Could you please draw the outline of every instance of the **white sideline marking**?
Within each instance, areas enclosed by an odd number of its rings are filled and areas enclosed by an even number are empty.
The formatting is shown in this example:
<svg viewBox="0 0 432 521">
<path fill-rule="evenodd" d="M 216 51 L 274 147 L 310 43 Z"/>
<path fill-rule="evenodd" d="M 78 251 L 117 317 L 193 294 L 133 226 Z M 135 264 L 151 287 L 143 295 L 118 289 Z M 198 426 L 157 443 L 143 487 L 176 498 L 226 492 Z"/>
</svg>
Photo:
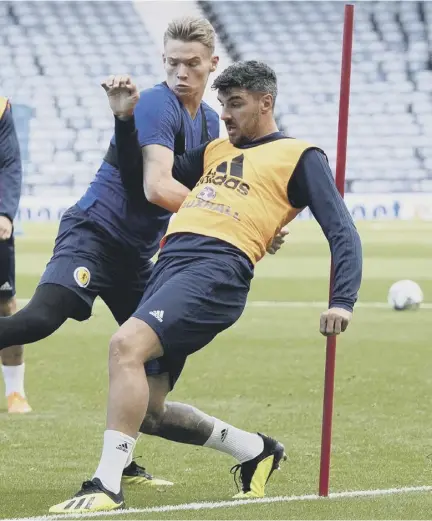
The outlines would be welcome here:
<svg viewBox="0 0 432 521">
<path fill-rule="evenodd" d="M 414 487 L 406 487 L 386 489 L 368 490 L 338 492 L 329 494 L 328 498 L 324 498 L 314 494 L 295 496 L 280 496 L 257 499 L 232 500 L 228 501 L 211 502 L 191 503 L 172 505 L 167 505 L 156 507 L 124 509 L 106 512 L 98 512 L 77 514 L 49 515 L 34 517 L 4 519 L 0 521 L 53 521 L 59 519 L 78 519 L 98 517 L 107 517 L 148 513 L 158 513 L 180 511 L 192 511 L 232 507 L 236 507 L 253 504 L 263 504 L 302 501 L 324 501 L 334 499 L 338 499 L 362 497 L 371 497 L 420 492 L 432 492 L 432 486 L 416 486 Z"/>
<path fill-rule="evenodd" d="M 260 307 L 281 308 L 322 308 L 323 310 L 328 307 L 328 302 L 321 301 L 323 302 L 314 301 L 310 302 L 306 301 L 249 301 L 246 307 L 255 307 L 262 308 Z M 355 304 L 355 308 L 369 308 L 390 309 L 389 305 L 384 302 L 376 302 L 360 301 Z M 419 309 L 432 309 L 432 303 L 422 303 Z"/>
<path fill-rule="evenodd" d="M 264 307 L 275 308 L 319 308 L 324 310 L 328 306 L 328 302 L 312 301 L 254 301 L 252 300 L 247 303 L 247 307 L 266 308 Z M 360 301 L 355 304 L 355 308 L 361 308 L 390 309 L 388 304 L 384 302 L 376 302 Z M 432 303 L 422 303 L 420 309 L 425 309 L 429 310 L 432 309 Z M 26 305 L 30 299 L 18 298 L 17 301 L 19 305 Z M 101 304 L 101 301 L 96 300 L 96 304 Z"/>
</svg>

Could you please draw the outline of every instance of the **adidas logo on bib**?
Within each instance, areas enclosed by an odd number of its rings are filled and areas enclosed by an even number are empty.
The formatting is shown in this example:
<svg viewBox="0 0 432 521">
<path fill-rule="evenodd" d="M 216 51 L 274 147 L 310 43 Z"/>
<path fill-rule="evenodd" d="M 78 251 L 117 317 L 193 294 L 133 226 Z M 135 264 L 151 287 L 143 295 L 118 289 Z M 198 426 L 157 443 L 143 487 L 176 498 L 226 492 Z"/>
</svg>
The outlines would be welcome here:
<svg viewBox="0 0 432 521">
<path fill-rule="evenodd" d="M 9 282 L 5 282 L 4 284 L 0 286 L 0 291 L 8 291 L 12 290 L 12 288 Z"/>
<path fill-rule="evenodd" d="M 162 310 L 157 310 L 149 312 L 149 314 L 155 317 L 158 321 L 162 323 L 163 321 L 164 311 Z"/>
</svg>

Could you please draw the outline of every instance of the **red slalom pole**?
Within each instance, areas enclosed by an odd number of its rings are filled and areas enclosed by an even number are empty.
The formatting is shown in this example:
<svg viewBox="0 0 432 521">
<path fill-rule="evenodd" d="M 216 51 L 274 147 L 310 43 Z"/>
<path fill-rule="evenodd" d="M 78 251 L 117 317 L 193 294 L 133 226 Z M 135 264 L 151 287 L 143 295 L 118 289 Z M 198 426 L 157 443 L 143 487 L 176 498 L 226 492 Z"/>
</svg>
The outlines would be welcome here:
<svg viewBox="0 0 432 521">
<path fill-rule="evenodd" d="M 344 192 L 347 144 L 350 87 L 352 52 L 354 12 L 354 5 L 346 4 L 344 12 L 344 20 L 341 73 L 338 131 L 336 170 L 335 182 L 338 190 L 343 198 Z M 320 469 L 319 486 L 319 495 L 327 497 L 329 492 L 331 448 L 334 386 L 336 353 L 336 336 L 327 337 L 326 348 L 326 355 L 324 389 Z M 329 301 L 331 297 L 333 285 L 333 262 L 330 277 L 330 284 Z"/>
</svg>

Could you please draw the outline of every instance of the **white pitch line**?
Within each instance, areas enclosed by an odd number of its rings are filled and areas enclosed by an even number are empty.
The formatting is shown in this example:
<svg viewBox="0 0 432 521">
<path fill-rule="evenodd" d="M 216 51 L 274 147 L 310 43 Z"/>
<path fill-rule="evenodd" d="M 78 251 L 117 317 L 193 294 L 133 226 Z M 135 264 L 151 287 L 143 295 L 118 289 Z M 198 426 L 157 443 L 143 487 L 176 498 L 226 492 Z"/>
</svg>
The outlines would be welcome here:
<svg viewBox="0 0 432 521">
<path fill-rule="evenodd" d="M 252 300 L 247 303 L 247 307 L 256 308 L 317 308 L 324 309 L 328 306 L 328 302 L 320 301 L 256 301 Z M 360 301 L 355 304 L 355 308 L 386 309 L 390 309 L 389 305 L 384 302 L 380 302 Z M 432 310 L 432 303 L 422 303 L 420 309 Z M 18 298 L 17 300 L 19 305 L 26 305 L 30 299 Z M 97 305 L 104 304 L 100 301 L 96 301 Z"/>
<path fill-rule="evenodd" d="M 249 301 L 246 307 L 252 307 L 263 308 L 267 307 L 272 308 L 320 308 L 324 309 L 328 306 L 328 302 L 310 301 L 311 302 L 305 301 Z M 355 304 L 355 308 L 386 309 L 390 310 L 390 306 L 384 302 L 380 302 L 360 301 Z M 432 303 L 422 303 L 420 309 L 432 309 Z"/>
<path fill-rule="evenodd" d="M 324 309 L 328 306 L 328 302 L 319 302 L 315 301 L 311 302 L 303 301 L 251 301 L 246 304 L 250 307 L 260 307 L 283 308 L 320 308 Z M 380 309 L 390 309 L 389 305 L 384 302 L 359 301 L 355 304 L 355 308 Z M 432 310 L 432 303 L 422 303 L 420 309 Z"/>
<path fill-rule="evenodd" d="M 323 501 L 337 499 L 384 496 L 408 493 L 427 492 L 432 492 L 432 486 L 417 486 L 413 487 L 406 487 L 386 489 L 368 490 L 338 492 L 329 494 L 328 499 L 314 494 L 294 496 L 280 496 L 257 499 L 232 500 L 228 501 L 211 502 L 191 503 L 141 508 L 136 508 L 124 509 L 106 512 L 99 512 L 75 514 L 70 514 L 21 518 L 16 518 L 4 519 L 0 521 L 53 521 L 59 519 L 84 519 L 96 517 L 104 517 L 121 516 L 137 514 L 159 513 L 181 511 L 193 511 L 234 507 L 254 504 L 258 505 L 262 504 L 291 502 L 302 501 Z"/>
<path fill-rule="evenodd" d="M 248 307 L 255 307 L 262 308 L 266 307 L 275 308 L 317 308 L 324 309 L 328 307 L 328 302 L 324 302 L 314 301 L 310 302 L 306 301 L 249 301 L 247 304 Z M 389 304 L 384 302 L 359 301 L 355 304 L 355 308 L 378 309 L 390 309 Z M 421 303 L 420 309 L 432 310 L 432 303 Z"/>
</svg>

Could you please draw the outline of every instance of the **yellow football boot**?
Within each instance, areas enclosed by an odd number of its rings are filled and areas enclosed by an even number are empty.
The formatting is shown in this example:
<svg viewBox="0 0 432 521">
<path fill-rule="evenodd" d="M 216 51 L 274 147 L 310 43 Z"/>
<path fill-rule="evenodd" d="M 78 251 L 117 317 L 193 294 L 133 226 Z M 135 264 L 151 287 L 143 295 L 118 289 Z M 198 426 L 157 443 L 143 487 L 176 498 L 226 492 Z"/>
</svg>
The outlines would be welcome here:
<svg viewBox="0 0 432 521">
<path fill-rule="evenodd" d="M 235 465 L 231 470 L 236 480 L 236 474 L 240 470 L 240 479 L 242 487 L 242 491 L 232 497 L 236 499 L 257 498 L 261 498 L 265 496 L 265 486 L 275 469 L 280 469 L 280 462 L 287 459 L 283 445 L 277 441 L 260 433 L 257 434 L 264 440 L 264 447 L 262 452 L 257 457 L 242 464 Z"/>
<path fill-rule="evenodd" d="M 127 485 L 146 485 L 155 487 L 160 486 L 172 486 L 173 482 L 153 477 L 152 475 L 148 473 L 144 467 L 140 466 L 134 461 L 133 461 L 124 469 L 122 477 L 122 484 Z"/>
<path fill-rule="evenodd" d="M 23 414 L 31 412 L 32 410 L 26 398 L 17 392 L 14 392 L 7 396 L 8 409 L 8 413 L 13 414 Z"/>
<path fill-rule="evenodd" d="M 90 481 L 84 482 L 80 491 L 73 497 L 65 501 L 50 508 L 48 512 L 58 514 L 85 513 L 103 511 L 109 511 L 124 508 L 125 504 L 122 490 L 117 495 L 106 489 L 98 478 L 94 478 Z"/>
</svg>

